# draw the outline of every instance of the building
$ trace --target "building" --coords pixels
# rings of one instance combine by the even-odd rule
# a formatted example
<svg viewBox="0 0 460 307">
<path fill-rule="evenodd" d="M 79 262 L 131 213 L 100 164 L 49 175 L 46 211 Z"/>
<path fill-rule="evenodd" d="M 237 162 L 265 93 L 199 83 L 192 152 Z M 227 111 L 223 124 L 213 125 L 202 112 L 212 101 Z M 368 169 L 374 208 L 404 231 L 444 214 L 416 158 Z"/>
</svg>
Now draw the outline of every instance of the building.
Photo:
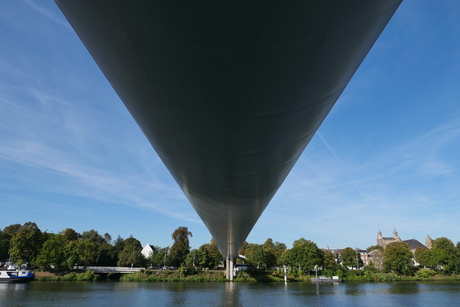
<svg viewBox="0 0 460 307">
<path fill-rule="evenodd" d="M 388 245 L 395 242 L 400 242 L 402 241 L 397 232 L 395 228 L 393 230 L 393 237 L 383 237 L 381 232 L 380 229 L 378 230 L 377 239 L 377 245 L 382 247 L 384 248 Z"/>
<path fill-rule="evenodd" d="M 426 250 L 430 249 L 426 246 L 420 243 L 418 240 L 414 239 L 409 239 L 411 240 L 407 240 L 401 241 L 407 244 L 411 250 L 412 254 L 414 254 L 416 250 L 416 249 L 420 247 L 425 249 Z"/>
<path fill-rule="evenodd" d="M 422 248 L 426 250 L 431 249 L 432 245 L 432 240 L 428 234 L 425 241 L 425 245 L 415 239 L 403 240 L 399 237 L 397 230 L 394 227 L 393 232 L 393 237 L 385 237 L 384 238 L 379 228 L 377 235 L 377 245 L 383 247 L 384 249 L 390 244 L 396 242 L 402 242 L 407 244 L 411 251 L 413 255 L 418 248 Z M 376 250 L 370 252 L 370 257 L 376 268 L 383 268 L 383 253 L 376 249 Z M 415 262 L 414 258 L 414 266 L 419 264 Z"/>
<path fill-rule="evenodd" d="M 149 244 L 148 244 L 142 249 L 141 253 L 146 259 L 150 257 L 153 253 L 155 251 L 156 251 L 155 247 L 153 245 Z"/>
<path fill-rule="evenodd" d="M 393 232 L 393 237 L 383 237 L 381 232 L 379 228 L 377 235 L 377 245 L 382 247 L 384 248 L 390 244 L 396 242 L 403 242 L 407 244 L 413 253 L 414 253 L 417 248 L 421 247 L 425 249 L 431 249 L 432 241 L 429 235 L 427 237 L 425 241 L 425 245 L 424 245 L 416 239 L 402 240 L 401 239 L 398 234 L 397 230 L 394 227 Z"/>
<path fill-rule="evenodd" d="M 377 249 L 375 249 L 370 251 L 368 256 L 369 262 L 371 262 L 373 263 L 375 268 L 378 269 L 383 269 L 384 256 L 381 250 Z"/>
</svg>

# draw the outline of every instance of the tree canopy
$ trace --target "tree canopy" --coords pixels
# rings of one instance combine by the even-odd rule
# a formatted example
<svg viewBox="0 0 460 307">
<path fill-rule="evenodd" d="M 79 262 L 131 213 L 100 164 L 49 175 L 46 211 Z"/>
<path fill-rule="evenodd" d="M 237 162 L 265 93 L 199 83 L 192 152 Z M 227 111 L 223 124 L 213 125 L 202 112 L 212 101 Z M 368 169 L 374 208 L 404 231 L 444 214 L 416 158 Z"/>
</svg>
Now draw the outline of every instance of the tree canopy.
<svg viewBox="0 0 460 307">
<path fill-rule="evenodd" d="M 174 242 L 170 250 L 169 261 L 172 266 L 179 267 L 185 260 L 187 256 L 190 251 L 189 237 L 192 237 L 192 233 L 188 229 L 187 227 L 179 227 L 172 233 L 172 238 Z"/>
<path fill-rule="evenodd" d="M 362 262 L 360 253 L 354 249 L 350 247 L 346 247 L 348 248 L 343 249 L 341 253 L 340 258 L 344 266 L 353 268 L 353 267 L 358 269 L 363 266 L 363 262 Z"/>
<path fill-rule="evenodd" d="M 393 242 L 386 247 L 384 251 L 384 266 L 385 270 L 393 272 L 397 274 L 412 275 L 413 271 L 412 253 L 409 247 L 406 243 L 402 242 Z"/>
<path fill-rule="evenodd" d="M 302 238 L 295 241 L 292 248 L 283 254 L 283 259 L 286 264 L 293 266 L 298 267 L 302 270 L 313 270 L 317 266 L 323 266 L 323 254 L 321 250 L 317 246 L 314 242 Z"/>
</svg>

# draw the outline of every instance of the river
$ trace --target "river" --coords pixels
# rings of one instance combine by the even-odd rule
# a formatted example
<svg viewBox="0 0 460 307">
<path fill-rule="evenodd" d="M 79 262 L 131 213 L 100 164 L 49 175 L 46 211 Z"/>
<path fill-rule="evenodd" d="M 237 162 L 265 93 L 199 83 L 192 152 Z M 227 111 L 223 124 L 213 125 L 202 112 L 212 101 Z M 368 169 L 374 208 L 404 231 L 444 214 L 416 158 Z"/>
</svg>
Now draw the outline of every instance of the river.
<svg viewBox="0 0 460 307">
<path fill-rule="evenodd" d="M 22 307 L 31 306 L 36 307 L 63 306 L 67 307 L 80 306 L 232 306 L 260 306 L 264 307 L 277 306 L 460 306 L 460 283 L 450 282 L 408 282 L 386 283 L 352 283 L 330 284 L 288 283 L 193 283 L 170 282 L 164 283 L 94 282 L 32 282 L 24 284 L 0 284 L 0 306 Z"/>
</svg>

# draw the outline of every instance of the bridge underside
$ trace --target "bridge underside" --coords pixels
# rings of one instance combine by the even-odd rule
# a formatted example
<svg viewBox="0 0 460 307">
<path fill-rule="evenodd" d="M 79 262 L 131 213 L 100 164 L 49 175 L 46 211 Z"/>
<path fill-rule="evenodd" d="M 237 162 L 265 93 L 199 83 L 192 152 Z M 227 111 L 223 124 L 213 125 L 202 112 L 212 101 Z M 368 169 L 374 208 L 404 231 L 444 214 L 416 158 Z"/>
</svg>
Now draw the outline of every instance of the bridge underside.
<svg viewBox="0 0 460 307">
<path fill-rule="evenodd" d="M 234 1 L 84 0 L 55 0 L 156 151 L 171 173 L 215 239 L 224 257 L 237 257 L 239 248 L 359 66 L 402 0 L 354 0 Z"/>
</svg>

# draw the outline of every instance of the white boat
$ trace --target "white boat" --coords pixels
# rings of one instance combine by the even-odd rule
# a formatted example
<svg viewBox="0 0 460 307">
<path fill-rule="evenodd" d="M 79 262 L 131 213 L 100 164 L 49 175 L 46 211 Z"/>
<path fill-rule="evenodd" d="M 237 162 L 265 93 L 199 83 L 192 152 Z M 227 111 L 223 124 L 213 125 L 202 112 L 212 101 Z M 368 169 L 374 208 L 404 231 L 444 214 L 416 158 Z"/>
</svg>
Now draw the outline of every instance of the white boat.
<svg viewBox="0 0 460 307">
<path fill-rule="evenodd" d="M 336 283 L 344 281 L 337 276 L 328 277 L 324 276 L 322 276 L 315 278 L 311 278 L 311 282 L 314 283 L 325 283 L 329 282 Z"/>
<path fill-rule="evenodd" d="M 19 282 L 27 282 L 32 280 L 36 277 L 35 276 L 30 270 L 18 268 L 14 265 L 10 265 L 6 270 L 0 270 L 0 282 L 12 283 Z"/>
</svg>

